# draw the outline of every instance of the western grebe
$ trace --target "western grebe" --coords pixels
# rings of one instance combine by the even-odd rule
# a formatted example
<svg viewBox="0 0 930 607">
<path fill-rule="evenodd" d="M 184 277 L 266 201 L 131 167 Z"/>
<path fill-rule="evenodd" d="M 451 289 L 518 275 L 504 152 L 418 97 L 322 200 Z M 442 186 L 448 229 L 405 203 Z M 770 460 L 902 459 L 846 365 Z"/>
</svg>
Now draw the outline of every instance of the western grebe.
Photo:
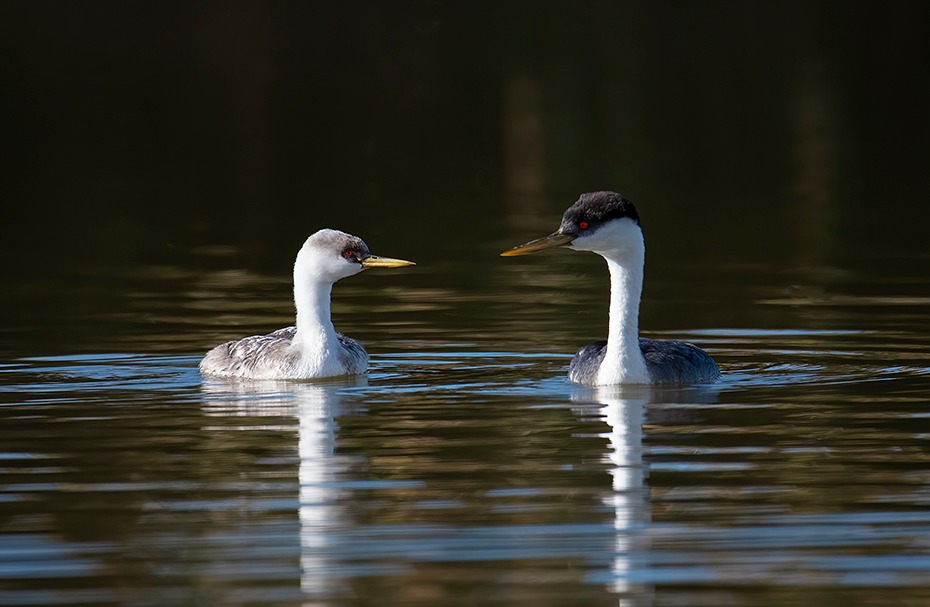
<svg viewBox="0 0 930 607">
<path fill-rule="evenodd" d="M 258 379 L 308 379 L 361 374 L 367 372 L 368 354 L 359 342 L 336 331 L 331 321 L 330 300 L 332 287 L 335 282 L 369 268 L 410 266 L 414 262 L 371 255 L 367 244 L 358 237 L 334 229 L 323 229 L 309 236 L 298 253 L 294 266 L 294 298 L 296 309 L 296 325 L 277 330 L 267 335 L 253 336 L 219 345 L 207 353 L 199 366 L 201 373 L 219 376 Z"/>
<path fill-rule="evenodd" d="M 567 246 L 572 249 L 595 252 L 606 259 L 611 280 L 608 339 L 582 347 L 570 362 L 569 376 L 570 381 L 588 385 L 633 384 L 688 384 L 713 380 L 720 375 L 718 366 L 708 354 L 696 346 L 680 341 L 639 338 L 638 318 L 643 282 L 645 247 L 639 216 L 632 202 L 615 192 L 585 193 L 564 212 L 558 231 L 546 237 L 537 239 L 504 252 L 502 256 L 523 255 L 554 247 Z"/>
</svg>

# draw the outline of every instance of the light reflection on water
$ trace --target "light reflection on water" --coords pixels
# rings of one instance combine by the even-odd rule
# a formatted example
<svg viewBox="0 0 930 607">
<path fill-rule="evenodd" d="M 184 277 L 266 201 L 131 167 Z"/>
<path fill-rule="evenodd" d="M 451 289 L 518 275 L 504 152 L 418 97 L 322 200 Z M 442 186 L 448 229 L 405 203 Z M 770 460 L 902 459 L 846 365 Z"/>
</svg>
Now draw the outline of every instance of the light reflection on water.
<svg viewBox="0 0 930 607">
<path fill-rule="evenodd" d="M 592 604 L 638 605 L 747 599 L 765 603 L 807 588 L 895 588 L 905 605 L 930 569 L 930 528 L 923 511 L 930 502 L 930 462 L 924 444 L 930 433 L 923 397 L 915 394 L 926 372 L 926 350 L 889 344 L 884 361 L 850 356 L 869 347 L 874 333 L 838 331 L 708 331 L 696 336 L 724 362 L 726 377 L 713 387 L 584 389 L 564 379 L 567 355 L 481 351 L 396 352 L 374 357 L 368 379 L 301 383 L 200 381 L 194 357 L 123 355 L 35 357 L 0 367 L 4 481 L 0 508 L 6 511 L 0 577 L 6 589 L 0 604 L 149 603 L 112 576 L 161 601 L 243 602 L 361 601 L 454 603 L 468 597 L 497 596 L 555 604 L 580 597 Z"/>
</svg>

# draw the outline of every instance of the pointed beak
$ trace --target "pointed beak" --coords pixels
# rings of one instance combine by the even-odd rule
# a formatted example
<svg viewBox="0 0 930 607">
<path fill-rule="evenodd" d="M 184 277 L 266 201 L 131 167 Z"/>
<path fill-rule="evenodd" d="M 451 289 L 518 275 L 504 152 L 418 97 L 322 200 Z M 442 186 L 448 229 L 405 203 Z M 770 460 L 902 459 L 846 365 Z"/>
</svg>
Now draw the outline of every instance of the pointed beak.
<svg viewBox="0 0 930 607">
<path fill-rule="evenodd" d="M 557 232 L 548 236 L 531 241 L 515 247 L 500 254 L 502 256 L 516 256 L 534 253 L 546 249 L 558 247 L 567 245 L 573 241 L 575 236 Z"/>
<path fill-rule="evenodd" d="M 358 260 L 364 269 L 375 268 L 390 268 L 416 265 L 415 262 L 399 259 L 376 256 L 373 255 L 366 258 Z"/>
</svg>

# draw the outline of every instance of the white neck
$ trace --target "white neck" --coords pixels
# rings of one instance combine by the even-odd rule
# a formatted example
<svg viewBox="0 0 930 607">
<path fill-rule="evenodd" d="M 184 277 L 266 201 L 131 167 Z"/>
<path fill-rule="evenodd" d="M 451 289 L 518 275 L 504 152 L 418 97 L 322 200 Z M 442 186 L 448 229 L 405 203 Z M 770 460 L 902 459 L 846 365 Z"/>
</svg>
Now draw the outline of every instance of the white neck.
<svg viewBox="0 0 930 607">
<path fill-rule="evenodd" d="M 306 279 L 300 280 L 295 274 L 294 298 L 296 309 L 296 317 L 297 337 L 303 341 L 309 341 L 318 342 L 322 339 L 330 338 L 335 339 L 336 333 L 331 317 L 331 296 L 332 284 L 316 282 Z"/>
<path fill-rule="evenodd" d="M 331 319 L 331 293 L 333 283 L 326 280 L 320 280 L 313 273 L 306 271 L 299 263 L 295 266 L 294 281 L 294 298 L 296 309 L 296 334 L 291 347 L 299 351 L 300 365 L 304 374 L 311 375 L 334 375 L 342 373 L 340 358 L 335 355 L 340 349 L 337 334 Z"/>
<path fill-rule="evenodd" d="M 643 285 L 643 272 L 645 252 L 641 233 L 637 229 L 638 238 L 627 239 L 622 249 L 599 253 L 606 259 L 611 281 L 608 340 L 604 359 L 598 371 L 597 383 L 601 385 L 622 383 L 627 384 L 650 384 L 650 377 L 639 344 L 639 309 Z"/>
</svg>

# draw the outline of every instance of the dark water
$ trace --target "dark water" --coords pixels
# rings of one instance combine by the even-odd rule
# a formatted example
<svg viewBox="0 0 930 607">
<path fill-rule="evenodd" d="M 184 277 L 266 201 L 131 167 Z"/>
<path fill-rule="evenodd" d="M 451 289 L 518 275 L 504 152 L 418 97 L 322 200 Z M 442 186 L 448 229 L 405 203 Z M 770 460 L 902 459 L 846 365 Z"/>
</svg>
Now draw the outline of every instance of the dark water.
<svg viewBox="0 0 930 607">
<path fill-rule="evenodd" d="M 323 10 L 294 5 L 206 4 L 195 7 L 20 3 L 3 7 L 11 52 L 1 61 L 11 93 L 3 99 L 13 161 L 5 166 L 0 354 L 0 605 L 926 605 L 930 600 L 930 187 L 926 174 L 929 97 L 920 74 L 929 41 L 923 4 L 876 8 L 826 4 L 590 4 L 581 9 L 414 3 L 390 11 L 375 4 Z M 645 335 L 691 339 L 711 352 L 725 372 L 720 382 L 705 387 L 585 389 L 564 378 L 571 352 L 606 333 L 607 269 L 594 255 L 560 251 L 518 260 L 496 257 L 505 248 L 551 231 L 578 192 L 605 187 L 627 192 L 639 206 L 647 239 L 647 275 L 641 320 Z M 366 379 L 297 383 L 204 381 L 195 369 L 201 353 L 218 342 L 290 324 L 290 263 L 303 238 L 324 225 L 360 234 L 377 254 L 414 259 L 415 268 L 368 272 L 335 285 L 335 326 L 365 343 L 373 359 Z"/>
</svg>

